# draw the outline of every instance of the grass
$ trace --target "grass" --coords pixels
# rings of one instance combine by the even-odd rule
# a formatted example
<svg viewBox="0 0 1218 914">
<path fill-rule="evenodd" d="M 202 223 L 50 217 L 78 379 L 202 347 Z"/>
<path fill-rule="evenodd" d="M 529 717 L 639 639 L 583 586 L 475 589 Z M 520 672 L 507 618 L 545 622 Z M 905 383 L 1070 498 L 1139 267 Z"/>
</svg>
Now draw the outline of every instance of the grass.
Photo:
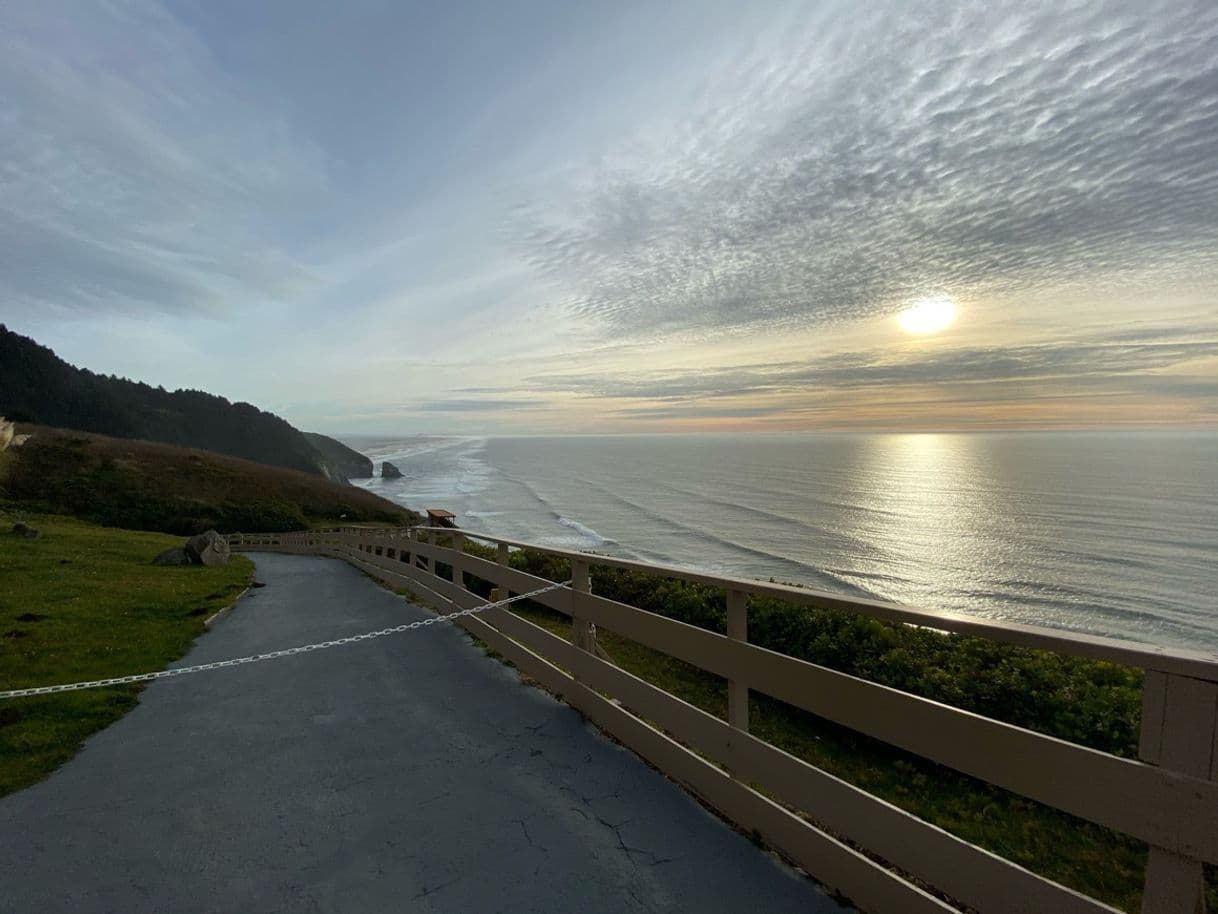
<svg viewBox="0 0 1218 914">
<path fill-rule="evenodd" d="M 329 481 L 319 476 L 192 448 L 57 429 L 22 427 L 35 435 L 22 449 L 8 453 L 7 468 L 0 466 L 0 483 L 10 499 L 36 511 L 70 515 L 114 527 L 189 535 L 211 528 L 224 532 L 282 532 L 338 523 L 379 522 L 402 525 L 419 519 L 412 512 L 362 489 Z"/>
<path fill-rule="evenodd" d="M 252 578 L 252 562 L 238 555 L 223 567 L 154 567 L 149 562 L 159 551 L 182 542 L 177 536 L 96 527 L 77 519 L 0 509 L 0 691 L 158 670 L 184 655 L 195 638 L 204 631 L 204 620 L 230 603 Z M 88 736 L 113 722 L 135 705 L 141 685 L 0 701 L 0 796 L 36 783 L 71 758 Z M 43 532 L 39 540 L 24 539 L 9 532 L 15 521 L 25 521 Z"/>
</svg>

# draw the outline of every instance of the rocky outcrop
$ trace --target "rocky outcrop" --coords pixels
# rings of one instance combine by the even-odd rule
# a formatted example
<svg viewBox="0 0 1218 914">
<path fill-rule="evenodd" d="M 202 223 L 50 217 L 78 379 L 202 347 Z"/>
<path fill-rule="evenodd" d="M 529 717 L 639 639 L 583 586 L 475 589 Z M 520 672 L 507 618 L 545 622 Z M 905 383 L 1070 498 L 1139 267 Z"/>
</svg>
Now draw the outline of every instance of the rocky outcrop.
<svg viewBox="0 0 1218 914">
<path fill-rule="evenodd" d="M 397 478 L 401 478 L 404 476 L 399 469 L 391 463 L 387 461 L 382 463 L 382 478 L 388 479 Z"/>
<path fill-rule="evenodd" d="M 11 447 L 16 448 L 21 446 L 31 437 L 29 434 L 15 435 L 15 424 L 0 415 L 0 451 L 3 451 Z"/>
<path fill-rule="evenodd" d="M 177 565 L 199 565 L 214 566 L 227 564 L 231 555 L 228 541 L 214 530 L 210 530 L 190 538 L 181 546 L 165 550 L 153 559 L 153 564 L 170 566 Z"/>
<path fill-rule="evenodd" d="M 320 468 L 323 475 L 328 481 L 343 485 L 352 485 L 350 479 L 331 464 L 327 462 L 323 459 L 320 464 Z"/>
<path fill-rule="evenodd" d="M 374 474 L 374 465 L 371 460 L 359 452 L 330 437 L 316 433 L 304 432 L 304 436 L 320 456 L 320 469 L 332 481 L 347 483 L 352 479 L 372 478 Z"/>
</svg>

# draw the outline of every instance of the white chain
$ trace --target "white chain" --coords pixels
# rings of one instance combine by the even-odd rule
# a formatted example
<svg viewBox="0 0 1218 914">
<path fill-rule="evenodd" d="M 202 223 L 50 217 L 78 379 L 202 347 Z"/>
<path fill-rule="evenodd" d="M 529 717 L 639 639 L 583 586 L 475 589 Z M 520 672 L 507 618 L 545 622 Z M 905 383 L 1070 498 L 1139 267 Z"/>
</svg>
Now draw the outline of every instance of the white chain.
<svg viewBox="0 0 1218 914">
<path fill-rule="evenodd" d="M 571 582 L 567 581 L 498 601 L 443 615 L 439 615 L 392 627 L 333 640 L 253 655 L 192 666 L 91 681 L 5 691 L 0 692 L 0 700 L 58 693 L 156 680 L 285 657 L 396 634 L 471 615 L 567 587 Z"/>
</svg>

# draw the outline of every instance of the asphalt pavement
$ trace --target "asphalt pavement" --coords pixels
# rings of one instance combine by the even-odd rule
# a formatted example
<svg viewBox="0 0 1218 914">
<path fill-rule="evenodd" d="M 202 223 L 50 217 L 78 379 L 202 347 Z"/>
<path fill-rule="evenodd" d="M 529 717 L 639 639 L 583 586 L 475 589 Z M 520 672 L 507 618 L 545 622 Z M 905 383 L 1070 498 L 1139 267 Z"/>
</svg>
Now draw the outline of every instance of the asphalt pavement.
<svg viewBox="0 0 1218 914">
<path fill-rule="evenodd" d="M 304 655 L 153 682 L 130 714 L 90 739 L 79 755 L 44 782 L 0 800 L 0 911 L 5 912 L 482 912 L 842 912 L 820 886 L 763 852 L 626 749 L 607 740 L 578 714 L 484 654 L 459 630 L 441 625 Z M 201 663 L 384 628 L 427 615 L 338 560 L 261 553 L 254 556 L 264 588 L 253 591 L 197 643 L 182 665 Z"/>
</svg>

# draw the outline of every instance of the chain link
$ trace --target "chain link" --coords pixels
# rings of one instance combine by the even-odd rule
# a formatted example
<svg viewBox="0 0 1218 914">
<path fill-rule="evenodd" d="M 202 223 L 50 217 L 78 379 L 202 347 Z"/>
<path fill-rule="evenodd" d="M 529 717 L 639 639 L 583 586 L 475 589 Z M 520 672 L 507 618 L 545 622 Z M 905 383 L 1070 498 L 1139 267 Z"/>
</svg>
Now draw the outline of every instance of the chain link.
<svg viewBox="0 0 1218 914">
<path fill-rule="evenodd" d="M 198 665 L 98 680 L 5 691 L 0 692 L 0 700 L 61 693 L 80 690 L 150 681 L 281 658 L 397 634 L 468 616 L 567 587 L 571 582 L 567 581 L 505 599 L 392 627 L 327 641 Z"/>
</svg>

